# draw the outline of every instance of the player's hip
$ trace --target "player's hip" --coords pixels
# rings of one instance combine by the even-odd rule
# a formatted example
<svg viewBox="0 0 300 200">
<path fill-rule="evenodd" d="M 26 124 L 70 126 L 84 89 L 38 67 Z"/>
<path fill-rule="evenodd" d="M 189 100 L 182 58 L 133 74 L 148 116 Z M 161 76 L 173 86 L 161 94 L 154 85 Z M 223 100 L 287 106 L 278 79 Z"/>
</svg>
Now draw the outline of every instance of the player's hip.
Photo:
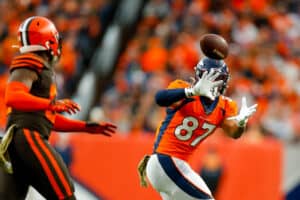
<svg viewBox="0 0 300 200">
<path fill-rule="evenodd" d="M 179 147 L 180 145 L 176 145 L 172 144 L 174 145 L 163 146 L 165 145 L 160 145 L 155 149 L 155 153 L 164 155 L 168 155 L 168 156 L 173 158 L 177 158 L 186 162 L 189 160 L 194 151 L 192 148 L 192 150 L 188 148 L 183 148 L 182 146 L 184 145 L 181 145 L 181 148 Z"/>
<path fill-rule="evenodd" d="M 146 172 L 147 172 L 147 176 L 152 185 L 160 192 L 164 192 L 171 195 L 175 194 L 180 195 L 184 194 L 190 197 L 189 199 L 212 199 L 211 193 L 207 186 L 201 178 L 189 165 L 186 161 L 177 158 L 162 154 L 153 154 L 150 158 L 148 162 Z"/>
<path fill-rule="evenodd" d="M 7 128 L 11 126 L 13 124 L 15 124 L 17 128 L 17 130 L 27 129 L 36 131 L 42 135 L 43 137 L 48 138 L 52 129 L 53 125 L 44 115 L 40 113 L 39 114 L 32 112 L 34 113 L 16 113 L 12 112 L 8 117 Z"/>
</svg>

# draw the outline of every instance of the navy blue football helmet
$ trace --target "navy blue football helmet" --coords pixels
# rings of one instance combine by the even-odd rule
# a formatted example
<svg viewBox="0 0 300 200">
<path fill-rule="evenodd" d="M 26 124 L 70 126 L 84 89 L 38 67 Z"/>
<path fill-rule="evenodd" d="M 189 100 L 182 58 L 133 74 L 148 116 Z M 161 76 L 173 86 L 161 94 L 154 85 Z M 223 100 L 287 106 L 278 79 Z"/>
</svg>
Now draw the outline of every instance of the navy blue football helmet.
<svg viewBox="0 0 300 200">
<path fill-rule="evenodd" d="M 220 94 L 224 94 L 226 90 L 228 81 L 229 81 L 230 76 L 229 74 L 229 70 L 226 64 L 223 60 L 219 60 L 206 57 L 203 57 L 198 63 L 195 68 L 196 76 L 198 78 L 200 78 L 205 71 L 209 71 L 212 69 L 220 73 L 220 75 L 216 78 L 216 82 L 218 80 L 223 80 L 223 84 L 219 87 L 219 90 Z"/>
</svg>

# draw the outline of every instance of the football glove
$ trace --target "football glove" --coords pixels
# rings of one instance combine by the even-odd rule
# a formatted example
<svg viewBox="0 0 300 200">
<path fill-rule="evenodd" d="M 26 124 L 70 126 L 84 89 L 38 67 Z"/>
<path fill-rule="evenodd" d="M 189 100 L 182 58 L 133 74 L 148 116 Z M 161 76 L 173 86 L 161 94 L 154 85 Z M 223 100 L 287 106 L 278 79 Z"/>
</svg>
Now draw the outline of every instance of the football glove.
<svg viewBox="0 0 300 200">
<path fill-rule="evenodd" d="M 242 103 L 240 111 L 238 115 L 226 118 L 228 119 L 226 120 L 236 120 L 238 125 L 238 126 L 243 127 L 245 126 L 248 120 L 248 118 L 256 112 L 257 104 L 255 104 L 249 107 L 247 105 L 246 97 L 242 97 Z"/>
<path fill-rule="evenodd" d="M 85 127 L 83 131 L 86 132 L 94 134 L 101 134 L 109 137 L 116 132 L 116 128 L 118 128 L 114 125 L 109 123 L 100 123 L 90 122 L 86 122 Z"/>
<path fill-rule="evenodd" d="M 2 139 L 0 141 L 0 167 L 7 173 L 12 174 L 13 172 L 12 164 L 10 160 L 10 157 L 8 153 L 8 148 L 12 140 L 14 132 L 14 128 L 17 126 L 14 124 L 13 125 L 9 127 L 7 131 L 4 135 Z"/>
<path fill-rule="evenodd" d="M 218 90 L 214 89 L 223 84 L 223 80 L 214 81 L 219 76 L 219 72 L 216 72 L 213 70 L 208 71 L 210 72 L 206 71 L 204 72 L 202 76 L 193 86 L 189 88 L 185 88 L 185 93 L 187 97 L 196 96 L 203 96 L 207 97 L 212 100 L 213 100 L 219 95 L 216 91 Z"/>
<path fill-rule="evenodd" d="M 81 109 L 79 105 L 73 101 L 69 99 L 63 99 L 59 100 L 52 100 L 49 106 L 49 110 L 54 111 L 59 113 L 66 112 L 69 114 L 73 114 L 77 113 Z"/>
<path fill-rule="evenodd" d="M 140 161 L 138 165 L 138 173 L 140 181 L 140 185 L 143 187 L 147 187 L 148 185 L 146 177 L 146 170 L 147 164 L 150 158 L 150 155 L 145 155 Z"/>
</svg>

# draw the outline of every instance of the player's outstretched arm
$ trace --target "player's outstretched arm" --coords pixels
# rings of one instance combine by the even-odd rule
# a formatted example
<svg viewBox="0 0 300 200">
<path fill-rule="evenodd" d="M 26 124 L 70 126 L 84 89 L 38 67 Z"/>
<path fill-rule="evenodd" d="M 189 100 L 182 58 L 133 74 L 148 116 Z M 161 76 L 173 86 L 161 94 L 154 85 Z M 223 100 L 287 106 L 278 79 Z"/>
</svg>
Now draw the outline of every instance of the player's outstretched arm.
<svg viewBox="0 0 300 200">
<path fill-rule="evenodd" d="M 239 138 L 242 134 L 244 131 L 248 121 L 249 117 L 253 115 L 256 111 L 257 107 L 257 104 L 255 104 L 251 106 L 248 107 L 247 104 L 246 97 L 243 97 L 242 99 L 242 103 L 241 108 L 239 114 L 235 116 L 229 117 L 226 119 L 225 120 L 222 126 L 223 129 L 227 134 L 228 135 L 234 138 Z"/>
<path fill-rule="evenodd" d="M 111 137 L 116 131 L 117 127 L 113 124 L 105 122 L 102 123 L 88 122 L 83 121 L 79 120 L 70 119 L 62 115 L 58 114 L 57 114 L 55 118 L 55 120 L 53 130 L 57 131 L 68 132 L 85 132 L 93 134 L 100 134 Z"/>
</svg>

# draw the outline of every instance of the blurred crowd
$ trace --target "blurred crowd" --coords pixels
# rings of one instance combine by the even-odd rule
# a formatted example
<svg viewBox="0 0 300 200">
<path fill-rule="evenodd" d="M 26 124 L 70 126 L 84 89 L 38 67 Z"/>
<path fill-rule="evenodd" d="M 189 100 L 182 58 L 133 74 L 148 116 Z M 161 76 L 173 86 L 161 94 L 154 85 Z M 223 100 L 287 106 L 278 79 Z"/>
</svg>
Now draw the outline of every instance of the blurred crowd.
<svg viewBox="0 0 300 200">
<path fill-rule="evenodd" d="M 21 22 L 28 17 L 36 15 L 46 16 L 54 22 L 62 37 L 62 56 L 59 63 L 55 66 L 57 72 L 56 79 L 58 86 L 58 94 L 60 98 L 70 97 L 76 88 L 79 79 L 81 75 L 88 67 L 92 56 L 95 49 L 99 43 L 101 37 L 112 9 L 111 1 L 107 0 L 22 0 L 0 0 L 0 95 L 0 126 L 2 130 L 5 126 L 6 116 L 5 108 L 3 103 L 5 82 L 7 81 L 8 69 L 12 58 L 18 51 L 18 37 L 17 39 L 18 28 Z"/>
<path fill-rule="evenodd" d="M 117 123 L 122 133 L 148 133 L 153 134 L 159 121 L 163 119 L 164 111 L 154 104 L 154 94 L 158 89 L 165 88 L 170 81 L 178 78 L 186 80 L 194 76 L 194 67 L 203 55 L 199 46 L 199 38 L 205 33 L 215 33 L 220 34 L 230 43 L 230 55 L 225 59 L 230 71 L 231 77 L 226 94 L 240 103 L 242 96 L 246 96 L 249 104 L 258 103 L 258 111 L 249 123 L 247 136 L 255 140 L 259 140 L 267 135 L 287 141 L 296 141 L 300 135 L 300 100 L 299 96 L 300 80 L 299 74 L 300 64 L 300 1 L 294 0 L 281 1 L 275 0 L 149 0 L 145 6 L 135 34 L 130 41 L 120 58 L 112 81 L 108 86 L 99 103 L 99 107 L 94 108 L 93 117 L 105 117 Z"/>
<path fill-rule="evenodd" d="M 240 103 L 242 96 L 247 96 L 248 104 L 259 103 L 258 111 L 253 118 L 249 121 L 248 134 L 250 138 L 259 139 L 267 135 L 287 141 L 294 141 L 300 138 L 300 79 L 299 75 L 300 63 L 300 1 L 294 0 L 149 0 L 145 5 L 135 31 L 126 47 L 119 57 L 114 73 L 95 107 L 91 109 L 90 120 L 108 120 L 116 123 L 123 134 L 153 134 L 159 122 L 163 119 L 164 110 L 155 105 L 154 94 L 158 90 L 166 87 L 170 81 L 180 78 L 186 80 L 194 76 L 194 67 L 203 55 L 199 46 L 199 38 L 205 33 L 214 33 L 221 34 L 228 42 L 230 46 L 229 56 L 225 60 L 230 70 L 231 77 L 226 94 Z M 91 58 L 96 47 L 99 43 L 103 28 L 108 23 L 107 18 L 112 9 L 110 0 L 2 0 L 0 4 L 0 110 L 5 110 L 3 103 L 3 94 L 7 73 L 7 69 L 12 57 L 18 49 L 11 47 L 17 44 L 17 29 L 21 21 L 32 15 L 41 15 L 46 16 L 53 20 L 63 37 L 63 53 L 62 58 L 57 66 L 57 79 L 60 97 L 69 97 L 74 91 L 81 74 L 88 68 Z M 5 112 L 0 112 L 0 124 L 3 128 L 5 121 Z"/>
</svg>

